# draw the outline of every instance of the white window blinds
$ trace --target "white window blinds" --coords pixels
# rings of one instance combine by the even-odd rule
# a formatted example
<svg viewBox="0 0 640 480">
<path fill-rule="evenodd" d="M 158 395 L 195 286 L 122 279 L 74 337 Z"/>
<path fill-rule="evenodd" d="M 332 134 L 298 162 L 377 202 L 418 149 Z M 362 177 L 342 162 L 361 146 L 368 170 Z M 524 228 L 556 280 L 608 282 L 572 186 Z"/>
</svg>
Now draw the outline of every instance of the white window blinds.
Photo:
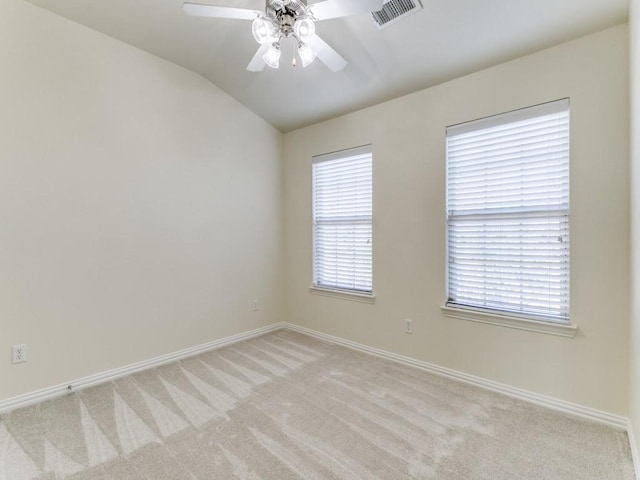
<svg viewBox="0 0 640 480">
<path fill-rule="evenodd" d="M 569 99 L 558 101 L 447 128 L 446 148 L 447 160 L 448 292 L 448 305 L 532 317 L 540 320 L 569 324 Z"/>
<path fill-rule="evenodd" d="M 313 199 L 313 230 L 314 250 L 313 267 L 314 273 L 313 284 L 317 287 L 364 293 L 372 293 L 372 160 L 371 145 L 325 155 L 313 157 L 312 179 Z"/>
</svg>

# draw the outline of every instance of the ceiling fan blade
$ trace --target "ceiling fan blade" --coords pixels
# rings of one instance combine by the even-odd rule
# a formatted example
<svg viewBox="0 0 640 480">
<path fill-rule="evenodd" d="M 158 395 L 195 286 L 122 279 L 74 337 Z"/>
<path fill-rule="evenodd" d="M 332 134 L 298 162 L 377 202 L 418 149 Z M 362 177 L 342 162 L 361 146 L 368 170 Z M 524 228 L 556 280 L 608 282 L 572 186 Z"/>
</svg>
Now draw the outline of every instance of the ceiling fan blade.
<svg viewBox="0 0 640 480">
<path fill-rule="evenodd" d="M 322 20 L 378 11 L 382 9 L 383 5 L 383 0 L 327 0 L 308 5 L 315 19 Z"/>
<path fill-rule="evenodd" d="M 208 17 L 223 18 L 247 20 L 253 20 L 262 14 L 259 11 L 246 9 L 227 7 L 185 2 L 183 5 L 184 12 L 191 16 Z"/>
<path fill-rule="evenodd" d="M 313 35 L 307 42 L 309 46 L 313 49 L 317 56 L 328 68 L 334 72 L 342 71 L 347 65 L 347 61 L 341 56 L 329 45 L 317 35 Z"/>
<path fill-rule="evenodd" d="M 260 46 L 251 60 L 247 66 L 246 70 L 253 72 L 259 72 L 263 70 L 266 65 L 263 59 L 264 55 L 269 48 L 272 42 L 266 42 Z"/>
</svg>

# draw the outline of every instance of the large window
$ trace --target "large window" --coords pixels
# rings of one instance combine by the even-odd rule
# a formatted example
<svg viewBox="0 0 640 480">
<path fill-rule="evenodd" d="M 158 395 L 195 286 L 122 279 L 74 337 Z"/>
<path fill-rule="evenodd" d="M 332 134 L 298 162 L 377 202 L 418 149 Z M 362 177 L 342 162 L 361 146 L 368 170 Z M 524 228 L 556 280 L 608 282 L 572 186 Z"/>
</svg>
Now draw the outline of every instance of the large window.
<svg viewBox="0 0 640 480">
<path fill-rule="evenodd" d="M 447 176 L 448 283 L 447 306 L 528 318 L 561 324 L 569 324 L 569 101 L 566 99 L 449 127 L 446 134 Z"/>
<path fill-rule="evenodd" d="M 312 184 L 313 192 L 313 287 L 365 294 L 372 294 L 372 159 L 371 146 L 367 146 L 314 157 L 313 162 Z"/>
</svg>

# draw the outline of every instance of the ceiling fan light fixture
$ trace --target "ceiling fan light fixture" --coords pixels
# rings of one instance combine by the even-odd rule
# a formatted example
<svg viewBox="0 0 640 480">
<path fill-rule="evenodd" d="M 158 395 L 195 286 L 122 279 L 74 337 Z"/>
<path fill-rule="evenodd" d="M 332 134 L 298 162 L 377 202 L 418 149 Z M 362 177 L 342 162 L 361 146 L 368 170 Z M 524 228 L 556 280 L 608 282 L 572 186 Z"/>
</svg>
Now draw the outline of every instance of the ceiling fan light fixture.
<svg viewBox="0 0 640 480">
<path fill-rule="evenodd" d="M 255 41 L 260 44 L 263 44 L 271 38 L 275 32 L 275 28 L 271 22 L 259 17 L 253 21 L 252 27 L 252 31 Z"/>
<path fill-rule="evenodd" d="M 315 25 L 312 19 L 296 19 L 294 26 L 294 32 L 300 42 L 305 42 L 309 40 L 315 33 Z"/>
<path fill-rule="evenodd" d="M 275 69 L 279 68 L 279 64 L 281 53 L 280 47 L 278 43 L 274 42 L 269 48 L 265 54 L 264 53 L 263 59 L 266 65 L 270 67 Z"/>
<path fill-rule="evenodd" d="M 314 61 L 316 57 L 316 53 L 306 44 L 300 43 L 297 50 L 298 55 L 302 63 L 303 68 L 308 66 Z"/>
</svg>

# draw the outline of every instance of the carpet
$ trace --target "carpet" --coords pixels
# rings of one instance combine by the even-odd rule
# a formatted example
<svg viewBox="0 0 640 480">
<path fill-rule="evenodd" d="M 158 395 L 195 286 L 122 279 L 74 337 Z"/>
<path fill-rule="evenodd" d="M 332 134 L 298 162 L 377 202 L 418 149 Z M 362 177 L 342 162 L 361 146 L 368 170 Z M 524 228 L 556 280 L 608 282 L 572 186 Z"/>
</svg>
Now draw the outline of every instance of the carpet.
<svg viewBox="0 0 640 480">
<path fill-rule="evenodd" d="M 0 480 L 53 479 L 87 480 L 324 479 L 476 479 L 480 480 L 555 479 L 631 480 L 635 477 L 626 433 L 332 344 L 286 330 L 279 331 L 73 393 L 0 416 Z"/>
</svg>

